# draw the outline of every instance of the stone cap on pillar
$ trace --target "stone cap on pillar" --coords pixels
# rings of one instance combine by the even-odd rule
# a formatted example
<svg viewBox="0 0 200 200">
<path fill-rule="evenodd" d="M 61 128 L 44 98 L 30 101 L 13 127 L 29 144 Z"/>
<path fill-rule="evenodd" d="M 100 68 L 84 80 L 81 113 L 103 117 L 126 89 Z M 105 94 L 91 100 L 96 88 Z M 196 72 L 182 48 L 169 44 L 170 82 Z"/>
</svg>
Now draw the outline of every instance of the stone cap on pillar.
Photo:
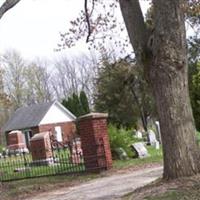
<svg viewBox="0 0 200 200">
<path fill-rule="evenodd" d="M 79 121 L 87 119 L 97 119 L 104 118 L 108 118 L 108 114 L 106 113 L 96 113 L 92 112 L 92 113 L 87 114 L 79 117 L 77 120 Z"/>
</svg>

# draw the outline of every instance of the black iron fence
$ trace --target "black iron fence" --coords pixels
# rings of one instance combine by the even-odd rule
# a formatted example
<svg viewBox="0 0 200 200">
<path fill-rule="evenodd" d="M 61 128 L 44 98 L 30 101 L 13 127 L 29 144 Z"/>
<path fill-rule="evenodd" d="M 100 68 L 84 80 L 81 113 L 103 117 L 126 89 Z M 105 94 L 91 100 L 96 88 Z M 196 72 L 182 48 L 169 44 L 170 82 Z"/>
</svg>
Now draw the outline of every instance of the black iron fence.
<svg viewBox="0 0 200 200">
<path fill-rule="evenodd" d="M 0 181 L 2 182 L 22 179 L 38 177 L 65 174 L 70 174 L 86 172 L 85 159 L 91 163 L 95 162 L 99 159 L 95 156 L 91 156 L 90 158 L 83 158 L 83 154 L 78 141 L 74 140 L 70 145 L 60 145 L 55 143 L 55 140 L 52 146 L 53 156 L 48 158 L 37 160 L 33 159 L 31 153 L 19 152 L 14 152 L 2 155 L 0 158 Z M 98 144 L 100 149 L 102 149 L 102 153 L 98 155 L 102 161 L 105 161 L 105 156 L 103 144 Z M 99 168 L 99 166 L 94 165 L 94 168 Z M 104 168 L 103 163 L 100 167 Z"/>
</svg>

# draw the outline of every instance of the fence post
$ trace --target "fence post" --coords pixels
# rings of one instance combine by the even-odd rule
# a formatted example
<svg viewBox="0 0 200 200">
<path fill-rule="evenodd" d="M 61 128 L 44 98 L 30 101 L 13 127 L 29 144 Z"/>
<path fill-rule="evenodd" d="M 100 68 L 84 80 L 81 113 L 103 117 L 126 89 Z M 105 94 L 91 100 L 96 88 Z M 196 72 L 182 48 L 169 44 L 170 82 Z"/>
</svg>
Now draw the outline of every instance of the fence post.
<svg viewBox="0 0 200 200">
<path fill-rule="evenodd" d="M 82 144 L 83 153 L 86 170 L 89 171 L 97 172 L 102 170 L 103 169 L 108 169 L 112 167 L 112 159 L 109 140 L 107 126 L 107 120 L 108 114 L 102 113 L 89 113 L 89 114 L 79 117 L 77 121 L 78 127 L 78 131 L 80 135 Z"/>
</svg>

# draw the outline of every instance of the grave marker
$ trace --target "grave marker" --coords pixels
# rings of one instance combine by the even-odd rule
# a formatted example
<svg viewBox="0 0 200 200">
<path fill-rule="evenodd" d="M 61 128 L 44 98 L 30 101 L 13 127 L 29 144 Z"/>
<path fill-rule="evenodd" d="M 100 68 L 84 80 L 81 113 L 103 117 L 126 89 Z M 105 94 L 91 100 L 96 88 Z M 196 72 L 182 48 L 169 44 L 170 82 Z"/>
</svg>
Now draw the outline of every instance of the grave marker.
<svg viewBox="0 0 200 200">
<path fill-rule="evenodd" d="M 155 131 L 150 130 L 148 131 L 149 141 L 151 146 L 154 146 L 157 141 L 156 136 L 154 132 Z"/>
<path fill-rule="evenodd" d="M 137 142 L 139 143 L 135 143 L 131 145 L 132 147 L 136 152 L 139 158 L 144 158 L 149 156 L 148 152 L 146 148 L 142 142 Z"/>
<path fill-rule="evenodd" d="M 141 139 L 142 139 L 142 132 L 138 130 L 136 132 L 136 138 Z"/>
<path fill-rule="evenodd" d="M 50 137 L 49 132 L 42 132 L 44 133 L 39 133 L 34 135 L 30 140 L 30 146 L 31 150 L 32 158 L 35 163 L 40 162 L 42 164 L 52 164 L 53 160 L 53 153 L 52 151 Z"/>
<path fill-rule="evenodd" d="M 155 121 L 156 130 L 159 138 L 158 141 L 159 139 L 160 144 L 162 144 L 161 137 L 160 125 L 159 121 Z"/>
<path fill-rule="evenodd" d="M 8 149 L 12 151 L 18 151 L 16 150 L 20 151 L 22 149 L 27 149 L 25 142 L 24 134 L 20 131 L 16 130 L 14 131 L 10 131 L 12 132 L 8 133 Z"/>
</svg>

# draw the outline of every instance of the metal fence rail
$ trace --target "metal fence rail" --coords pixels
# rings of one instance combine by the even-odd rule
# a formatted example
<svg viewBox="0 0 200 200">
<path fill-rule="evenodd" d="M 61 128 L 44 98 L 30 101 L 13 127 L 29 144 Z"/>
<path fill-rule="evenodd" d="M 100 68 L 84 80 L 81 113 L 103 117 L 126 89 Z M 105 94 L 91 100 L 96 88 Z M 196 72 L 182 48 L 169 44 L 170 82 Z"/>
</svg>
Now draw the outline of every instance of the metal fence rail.
<svg viewBox="0 0 200 200">
<path fill-rule="evenodd" d="M 45 176 L 49 176 L 65 174 L 69 174 L 82 173 L 87 171 L 87 166 L 90 166 L 90 170 L 94 169 L 94 170 L 99 171 L 97 170 L 105 169 L 105 153 L 103 144 L 95 144 L 95 146 L 98 146 L 99 151 L 98 156 L 93 156 L 83 157 L 83 153 L 80 152 L 80 148 L 77 148 L 75 142 L 73 142 L 74 148 L 70 147 L 70 145 L 66 146 L 59 146 L 59 145 L 52 147 L 53 155 L 51 158 L 39 160 L 32 160 L 32 154 L 23 152 L 21 153 L 15 152 L 11 155 L 12 154 L 5 155 L 0 158 L 0 182 L 3 182 L 23 179 L 40 177 Z M 87 164 L 85 163 L 87 160 Z M 101 163 L 98 162 L 101 161 Z"/>
<path fill-rule="evenodd" d="M 26 154 L 24 153 L 11 155 L 7 156 L 3 156 L 0 160 L 0 181 L 6 181 L 17 180 L 21 179 L 38 177 L 63 174 L 76 173 L 84 172 L 85 170 L 84 160 L 82 155 L 77 154 L 73 153 L 73 156 L 67 148 L 66 149 L 54 150 L 54 157 L 49 159 L 43 160 L 38 160 L 36 161 L 32 160 L 32 158 L 31 154 Z"/>
</svg>

